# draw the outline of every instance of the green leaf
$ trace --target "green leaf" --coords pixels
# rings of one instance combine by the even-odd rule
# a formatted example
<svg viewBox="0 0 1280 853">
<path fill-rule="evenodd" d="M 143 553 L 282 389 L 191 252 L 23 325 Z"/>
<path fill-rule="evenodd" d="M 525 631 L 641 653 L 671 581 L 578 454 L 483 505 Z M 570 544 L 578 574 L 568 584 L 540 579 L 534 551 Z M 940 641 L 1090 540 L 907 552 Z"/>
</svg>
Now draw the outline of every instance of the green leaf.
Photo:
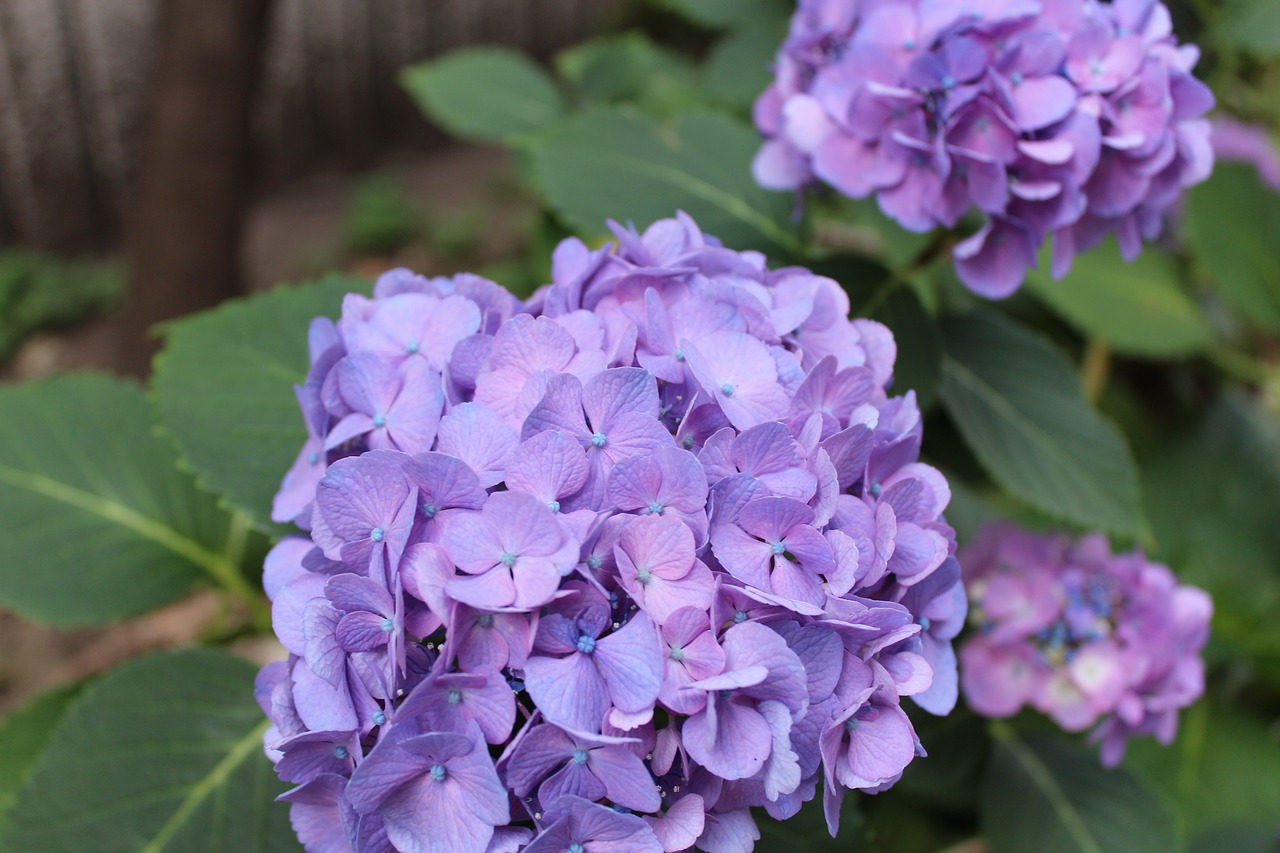
<svg viewBox="0 0 1280 853">
<path fill-rule="evenodd" d="M 788 17 L 784 9 L 778 9 L 774 15 L 761 15 L 754 26 L 742 28 L 723 37 L 714 47 L 703 68 L 703 81 L 706 88 L 719 99 L 736 108 L 749 109 L 773 79 L 772 67 L 778 50 L 786 35 Z"/>
<path fill-rule="evenodd" d="M 682 210 L 691 215 L 706 232 L 734 248 L 800 248 L 788 222 L 791 201 L 785 195 L 767 192 L 754 184 L 749 165 L 760 142 L 756 133 L 747 124 L 723 115 L 697 112 L 683 114 L 669 127 L 654 120 L 607 109 L 593 109 L 565 121 L 532 140 L 531 156 L 534 170 L 551 206 L 576 230 L 590 236 L 604 234 L 608 218 L 642 227 Z"/>
<path fill-rule="evenodd" d="M 451 133 L 463 138 L 484 142 L 501 142 L 515 135 L 542 129 L 563 115 L 563 105 L 555 83 L 541 67 L 522 54 L 502 48 L 483 47 L 458 50 L 436 60 L 409 67 L 402 72 L 401 83 L 424 113 Z"/>
<path fill-rule="evenodd" d="M 1102 339 L 1116 352 L 1159 358 L 1193 354 L 1211 343 L 1212 335 L 1199 308 L 1181 287 L 1176 263 L 1169 256 L 1150 247 L 1132 263 L 1124 263 L 1114 239 L 1109 239 L 1106 245 L 1077 256 L 1070 274 L 1056 283 L 1047 275 L 1034 273 L 1028 278 L 1029 291 L 1055 310 L 1085 335 Z"/>
<path fill-rule="evenodd" d="M 942 344 L 936 321 L 925 309 L 913 290 L 898 288 L 871 316 L 891 328 L 897 347 L 897 358 L 894 368 L 893 393 L 903 395 L 908 389 L 915 390 L 921 411 L 926 410 L 932 405 L 941 376 Z"/>
<path fill-rule="evenodd" d="M 946 350 L 939 396 L 969 446 L 994 479 L 1014 495 L 1054 517 L 1123 535 L 1140 536 L 1146 532 L 1137 486 L 1137 472 L 1121 433 L 1086 403 L 1069 362 L 1040 336 L 994 314 L 976 313 L 943 321 L 943 334 Z"/>
<path fill-rule="evenodd" d="M 1166 747 L 1149 738 L 1134 739 L 1127 748 L 1126 765 L 1132 767 L 1167 798 L 1183 838 L 1190 838 L 1222 822 L 1270 826 L 1274 842 L 1275 822 L 1280 813 L 1280 736 L 1275 727 L 1232 706 L 1203 700 L 1181 714 L 1180 729 L 1175 744 Z"/>
<path fill-rule="evenodd" d="M 779 0 L 661 0 L 664 4 L 696 23 L 707 27 L 732 29 L 751 25 L 757 18 L 765 16 L 773 17 L 777 15 L 780 9 L 787 9 Z"/>
<path fill-rule="evenodd" d="M 67 708 L 80 692 L 82 685 L 78 684 L 51 690 L 41 694 L 7 715 L 0 723 L 0 832 L 3 832 L 6 815 L 18 791 L 26 779 L 30 770 L 48 742 Z"/>
<path fill-rule="evenodd" d="M 1138 778 L 1123 768 L 1109 770 L 1101 767 L 1096 752 L 1053 732 L 1024 736 L 1003 722 L 992 727 L 996 738 L 986 773 L 980 822 L 992 853 L 1132 853 L 1136 851 L 1172 851 L 1177 849 L 1171 817 L 1160 798 Z"/>
<path fill-rule="evenodd" d="M 318 315 L 338 316 L 343 295 L 351 291 L 368 292 L 368 284 L 358 279 L 333 277 L 299 288 L 282 288 L 250 298 L 228 302 L 215 309 L 164 325 L 167 346 L 155 362 L 153 385 L 162 421 L 177 445 L 183 462 L 197 474 L 200 483 L 246 514 L 262 531 L 279 532 L 270 522 L 271 500 L 306 439 L 306 428 L 291 387 L 304 381 L 308 369 L 307 332 L 310 321 Z"/>
<path fill-rule="evenodd" d="M 285 805 L 271 802 L 283 790 L 261 748 L 268 722 L 252 698 L 255 667 L 222 651 L 194 649 L 153 656 L 121 667 L 89 686 L 66 714 L 19 792 L 0 840 L 0 849 L 49 853 L 119 853 L 285 851 L 298 849 Z"/>
<path fill-rule="evenodd" d="M 1210 179 L 1189 191 L 1185 221 L 1187 240 L 1199 260 L 1207 270 L 1222 297 L 1244 318 L 1275 332 L 1280 332 L 1280 254 L 1275 251 L 1280 242 L 1280 195 L 1261 184 L 1254 170 L 1241 164 L 1220 163 Z"/>
<path fill-rule="evenodd" d="M 1233 646 L 1232 657 L 1252 657 L 1280 686 L 1280 624 L 1275 615 L 1280 609 L 1280 527 L 1276 523 L 1276 496 L 1280 494 L 1280 426 L 1245 398 L 1229 396 L 1213 404 L 1195 424 L 1160 443 L 1150 443 L 1143 448 L 1144 493 L 1159 550 L 1153 556 L 1176 568 L 1182 581 L 1205 587 L 1214 598 L 1215 610 L 1212 636 L 1216 643 Z"/>
<path fill-rule="evenodd" d="M 141 389 L 133 383 L 86 373 L 0 389 L 0 539 L 5 545 L 0 564 L 0 603 L 39 621 L 65 626 L 97 624 L 131 616 L 180 598 L 204 575 L 249 596 L 241 570 L 245 530 L 177 468 L 172 445 L 155 435 L 150 405 Z"/>
<path fill-rule="evenodd" d="M 654 44 L 650 39 L 639 33 L 628 33 L 583 42 L 559 54 L 556 59 L 556 67 L 562 77 L 573 86 L 583 104 L 602 104 L 633 102 L 658 108 L 672 101 L 688 100 L 693 74 L 691 63 L 680 55 Z"/>
<path fill-rule="evenodd" d="M 1245 52 L 1264 59 L 1280 56 L 1280 14 L 1273 0 L 1232 0 L 1223 4 L 1220 15 L 1210 36 L 1219 44 Z"/>
</svg>

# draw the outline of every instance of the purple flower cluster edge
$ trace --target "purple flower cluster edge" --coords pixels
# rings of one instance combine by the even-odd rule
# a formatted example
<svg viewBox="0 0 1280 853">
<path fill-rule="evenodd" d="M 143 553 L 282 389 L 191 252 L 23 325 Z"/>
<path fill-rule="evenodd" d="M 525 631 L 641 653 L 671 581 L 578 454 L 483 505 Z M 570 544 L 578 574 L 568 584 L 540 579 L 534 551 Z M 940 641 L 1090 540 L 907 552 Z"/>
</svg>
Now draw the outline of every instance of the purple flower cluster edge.
<svg viewBox="0 0 1280 853">
<path fill-rule="evenodd" d="M 398 269 L 379 278 L 372 298 L 349 294 L 338 322 L 318 317 L 310 328 L 311 369 L 297 394 L 309 436 L 275 500 L 274 517 L 301 527 L 268 554 L 264 577 L 276 631 L 290 658 L 263 668 L 255 692 L 271 723 L 264 746 L 289 790 L 293 825 L 308 851 L 610 851 L 626 853 L 750 851 L 759 835 L 751 809 L 785 820 L 820 795 L 834 836 L 846 790 L 881 791 L 924 749 L 900 703 L 905 696 L 930 713 L 947 714 L 957 701 L 958 677 L 952 644 L 968 609 L 951 529 L 942 517 L 951 493 L 939 471 L 918 461 L 923 423 L 913 394 L 889 396 L 897 347 L 889 330 L 870 320 L 851 320 L 848 297 L 836 282 L 799 268 L 769 269 L 762 254 L 728 250 L 683 214 L 640 231 L 611 224 L 617 241 L 596 250 L 569 238 L 554 253 L 552 281 L 523 303 L 491 281 L 472 275 L 429 279 Z"/>
<path fill-rule="evenodd" d="M 775 79 L 755 104 L 755 123 L 767 140 L 753 163 L 757 182 L 772 189 L 797 189 L 819 181 L 854 199 L 874 195 L 883 212 L 909 230 L 923 232 L 939 226 L 951 228 L 975 210 L 984 224 L 953 249 L 957 274 L 970 290 L 990 298 L 1005 298 L 1018 288 L 1045 240 L 1052 239 L 1052 275 L 1065 276 L 1074 256 L 1114 233 L 1127 260 L 1136 257 L 1145 241 L 1154 240 L 1183 189 L 1207 178 L 1213 166 L 1209 122 L 1202 117 L 1215 103 L 1211 91 L 1191 74 L 1200 54 L 1194 45 L 1178 45 L 1167 8 L 1156 0 L 801 0 L 775 64 Z"/>
<path fill-rule="evenodd" d="M 967 703 L 981 715 L 1006 718 L 1027 704 L 1046 714 L 1066 730 L 1076 732 L 1093 727 L 1091 738 L 1101 744 L 1102 763 L 1112 767 L 1121 761 L 1129 737 L 1153 735 L 1167 745 L 1175 736 L 1179 709 L 1191 704 L 1204 691 L 1204 664 L 1200 653 L 1208 638 L 1213 603 L 1205 590 L 1178 583 L 1168 567 L 1148 560 L 1141 551 L 1113 555 L 1104 536 L 1092 533 L 1076 541 L 1064 535 L 1032 533 L 998 522 L 983 528 L 962 554 L 965 578 L 971 597 L 970 620 L 977 630 L 961 648 L 962 684 Z"/>
</svg>

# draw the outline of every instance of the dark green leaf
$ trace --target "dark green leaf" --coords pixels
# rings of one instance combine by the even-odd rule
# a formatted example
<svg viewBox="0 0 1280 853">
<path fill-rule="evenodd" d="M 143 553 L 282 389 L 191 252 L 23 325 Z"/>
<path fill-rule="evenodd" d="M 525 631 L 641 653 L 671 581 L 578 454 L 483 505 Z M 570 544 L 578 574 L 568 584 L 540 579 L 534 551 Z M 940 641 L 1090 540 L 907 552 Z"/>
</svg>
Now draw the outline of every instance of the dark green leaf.
<svg viewBox="0 0 1280 853">
<path fill-rule="evenodd" d="M 858 794 L 847 793 L 842 806 L 838 839 L 831 838 L 824 817 L 821 788 L 814 799 L 804 805 L 798 813 L 785 821 L 774 820 L 761 808 L 752 811 L 761 836 L 755 847 L 756 853 L 795 853 L 800 850 L 809 853 L 854 853 L 865 848 L 861 841 L 862 817 L 857 808 Z"/>
<path fill-rule="evenodd" d="M 1137 851 L 1176 851 L 1172 819 L 1160 798 L 1138 778 L 1124 769 L 1107 770 L 1100 765 L 1096 752 L 1053 732 L 1024 736 L 1006 724 L 999 724 L 986 775 L 981 820 L 992 853 L 1133 853 Z"/>
<path fill-rule="evenodd" d="M 1252 657 L 1280 684 L 1280 573 L 1280 525 L 1276 524 L 1275 506 L 1280 490 L 1280 427 L 1245 399 L 1230 396 L 1213 405 L 1193 428 L 1165 442 L 1143 448 L 1144 492 L 1159 549 L 1154 555 L 1176 568 L 1182 581 L 1200 585 L 1210 592 L 1215 602 L 1213 637 Z"/>
<path fill-rule="evenodd" d="M 305 441 L 307 432 L 291 387 L 304 381 L 308 367 L 307 332 L 310 319 L 320 315 L 337 317 L 344 293 L 369 290 L 365 281 L 336 277 L 298 288 L 283 288 L 258 296 L 226 303 L 218 308 L 164 326 L 168 345 L 156 361 L 153 382 L 161 419 L 178 446 L 183 461 L 196 473 L 201 483 L 250 517 L 262 530 L 273 531 L 269 520 L 272 498 Z"/>
<path fill-rule="evenodd" d="M 936 321 L 931 317 L 912 289 L 898 288 L 871 316 L 886 325 L 893 331 L 897 347 L 897 358 L 892 389 L 895 394 L 903 394 L 909 389 L 915 391 L 921 410 L 927 409 L 932 405 L 941 375 L 942 345 Z"/>
<path fill-rule="evenodd" d="M 784 195 L 761 190 L 751 178 L 750 163 L 759 144 L 757 133 L 744 123 L 722 115 L 707 113 L 685 113 L 669 128 L 652 119 L 597 108 L 574 117 L 534 139 L 531 151 L 534 170 L 551 206 L 577 231 L 592 236 L 606 233 L 605 220 L 632 221 L 640 228 L 682 210 L 693 216 L 706 233 L 719 237 L 731 248 L 799 248 L 788 221 L 791 201 Z"/>
<path fill-rule="evenodd" d="M 946 350 L 939 396 L 965 439 L 991 476 L 1011 493 L 1051 516 L 1124 535 L 1139 536 L 1146 532 L 1137 486 L 1137 472 L 1123 438 L 1117 429 L 1087 404 L 1068 361 L 1039 335 L 992 314 L 976 313 L 943 321 L 943 334 Z"/>
<path fill-rule="evenodd" d="M 0 723 L 0 832 L 2 832 L 8 810 L 29 772 L 48 742 L 67 708 L 80 692 L 81 685 L 77 684 L 52 690 L 41 694 L 7 715 Z"/>
<path fill-rule="evenodd" d="M 245 584 L 240 574 L 245 530 L 177 468 L 171 444 L 155 435 L 150 407 L 142 390 L 133 383 L 88 373 L 0 389 L 0 539 L 5 545 L 0 563 L 0 603 L 34 619 L 63 626 L 97 624 L 134 615 L 182 597 L 205 574 L 231 588 Z"/>
<path fill-rule="evenodd" d="M 1166 796 L 1183 837 L 1192 837 L 1218 823 L 1227 822 L 1272 826 L 1273 839 L 1280 807 L 1280 735 L 1274 726 L 1232 707 L 1203 700 L 1182 713 L 1177 741 L 1168 748 L 1148 738 L 1132 740 L 1127 751 L 1126 762 Z"/>
<path fill-rule="evenodd" d="M 1276 829 L 1253 826 L 1226 825 L 1216 826 L 1196 837 L 1188 847 L 1189 853 L 1280 853 L 1280 833 Z"/>
<path fill-rule="evenodd" d="M 476 141 L 501 142 L 514 135 L 541 129 L 558 119 L 563 114 L 563 104 L 554 82 L 542 68 L 524 55 L 503 48 L 483 47 L 456 51 L 436 60 L 410 67 L 402 73 L 401 82 L 424 113 L 455 135 Z"/>
<path fill-rule="evenodd" d="M 66 713 L 18 794 L 0 840 L 0 849 L 21 853 L 121 853 L 286 851 L 298 849 L 285 805 L 271 802 L 283 790 L 261 748 L 268 722 L 252 698 L 254 666 L 221 651 L 189 650 L 162 654 L 125 665 L 90 686 Z"/>
<path fill-rule="evenodd" d="M 1187 239 L 1198 258 L 1207 270 L 1223 298 L 1244 318 L 1274 331 L 1280 331 L 1280 254 L 1275 249 L 1280 243 L 1280 195 L 1261 184 L 1255 171 L 1243 165 L 1227 163 L 1219 165 L 1208 181 L 1192 189 L 1189 193 L 1185 223 Z"/>
<path fill-rule="evenodd" d="M 677 11 L 696 23 L 713 28 L 737 28 L 751 25 L 756 19 L 765 16 L 773 17 L 777 15 L 779 10 L 787 8 L 784 2 L 777 0 L 663 0 L 664 4 Z"/>
<path fill-rule="evenodd" d="M 1150 247 L 1132 263 L 1124 263 L 1114 240 L 1108 240 L 1106 245 L 1077 256 L 1070 274 L 1060 281 L 1052 281 L 1047 275 L 1034 273 L 1029 277 L 1027 289 L 1062 315 L 1085 335 L 1102 339 L 1118 352 L 1154 357 L 1165 357 L 1191 354 L 1202 349 L 1211 342 L 1211 333 L 1198 307 L 1181 286 L 1176 264 L 1169 256 Z"/>
</svg>

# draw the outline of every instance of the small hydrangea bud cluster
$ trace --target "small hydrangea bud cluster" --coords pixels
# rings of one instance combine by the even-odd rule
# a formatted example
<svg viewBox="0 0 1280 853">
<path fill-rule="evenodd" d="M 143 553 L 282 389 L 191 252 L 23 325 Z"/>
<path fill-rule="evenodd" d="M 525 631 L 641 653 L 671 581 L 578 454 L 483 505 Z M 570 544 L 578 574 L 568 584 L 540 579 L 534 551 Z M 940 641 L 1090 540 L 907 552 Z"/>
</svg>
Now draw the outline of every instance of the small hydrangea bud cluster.
<svg viewBox="0 0 1280 853">
<path fill-rule="evenodd" d="M 766 187 L 790 190 L 818 180 L 855 199 L 875 194 L 882 211 L 913 232 L 954 226 L 973 208 L 985 216 L 985 225 L 953 250 L 961 280 L 976 293 L 997 299 L 1015 292 L 1046 238 L 1053 237 L 1053 275 L 1065 276 L 1074 255 L 1116 232 L 1124 255 L 1131 259 L 1160 232 L 1164 215 L 1185 187 L 1207 178 L 1213 163 L 1207 120 L 1200 118 L 1214 103 L 1210 91 L 1191 75 L 1199 50 L 1176 42 L 1167 8 L 1155 0 L 802 0 L 777 59 L 775 80 L 756 102 L 755 123 L 767 139 L 753 166 L 757 180 Z"/>
<path fill-rule="evenodd" d="M 750 808 L 786 819 L 821 790 L 833 834 L 845 790 L 888 788 L 922 749 L 900 700 L 908 696 L 930 713 L 949 713 L 959 692 L 952 641 L 967 610 L 950 527 L 941 518 L 951 494 L 941 473 L 917 460 L 923 424 L 913 394 L 887 396 L 897 349 L 887 328 L 849 318 L 850 302 L 836 282 L 797 268 L 770 270 L 760 253 L 728 251 L 683 215 L 638 232 L 613 225 L 618 242 L 594 251 L 570 238 L 554 254 L 553 281 L 522 304 L 494 283 L 468 275 L 430 279 L 395 270 L 378 280 L 373 298 L 348 295 L 338 324 L 318 318 L 311 329 L 312 369 L 298 396 L 311 434 L 275 503 L 275 518 L 295 520 L 310 536 L 285 538 L 268 556 L 265 575 L 276 631 L 291 657 L 263 669 L 256 690 L 273 724 L 265 745 L 289 791 L 294 826 L 309 851 L 432 851 L 747 851 L 759 836 Z"/>
<path fill-rule="evenodd" d="M 1102 763 L 1112 767 L 1122 759 L 1128 737 L 1153 735 L 1167 745 L 1175 736 L 1178 710 L 1192 703 L 1204 690 L 1204 668 L 1201 652 L 1208 636 L 1213 603 L 1202 589 L 1177 583 L 1168 567 L 1148 561 L 1140 551 L 1113 556 L 1104 537 L 1095 533 L 1074 541 L 1062 535 L 1030 533 L 1001 523 L 985 527 L 963 554 L 965 579 L 971 595 L 970 621 L 978 630 L 961 648 L 962 687 L 968 704 L 983 716 L 1008 717 L 1028 703 L 1073 733 L 1097 725 L 1091 737 L 1101 743 Z"/>
</svg>

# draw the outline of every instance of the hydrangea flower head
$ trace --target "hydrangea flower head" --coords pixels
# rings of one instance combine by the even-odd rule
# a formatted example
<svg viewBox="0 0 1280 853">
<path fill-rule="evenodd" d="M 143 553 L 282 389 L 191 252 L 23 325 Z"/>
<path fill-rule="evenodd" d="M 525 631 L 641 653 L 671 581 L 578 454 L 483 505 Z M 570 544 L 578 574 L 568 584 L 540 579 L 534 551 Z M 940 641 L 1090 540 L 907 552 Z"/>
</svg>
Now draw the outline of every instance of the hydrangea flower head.
<svg viewBox="0 0 1280 853">
<path fill-rule="evenodd" d="M 854 199 L 874 195 L 884 213 L 912 232 L 952 226 L 973 212 L 984 224 L 954 249 L 955 268 L 966 286 L 985 297 L 1003 298 L 1017 289 L 1045 239 L 1053 240 L 1053 275 L 1066 275 L 1073 257 L 1115 232 L 1128 260 L 1159 234 L 1165 214 L 1184 188 L 1207 178 L 1214 162 L 1205 114 L 1213 105 L 1212 93 L 1191 74 L 1199 54 L 1194 45 L 1178 45 L 1167 8 L 1158 0 L 944 0 L 815 0 L 801 3 L 776 61 L 775 79 L 755 104 L 756 125 L 767 140 L 754 161 L 755 178 L 768 188 L 795 189 L 821 182 Z"/>
<path fill-rule="evenodd" d="M 594 251 L 571 239 L 556 250 L 552 281 L 523 304 L 474 275 L 429 280 L 398 269 L 379 278 L 372 298 L 348 296 L 340 321 L 312 324 L 312 369 L 298 393 L 310 437 L 285 480 L 274 511 L 303 530 L 270 552 L 265 577 L 276 629 L 291 658 L 264 668 L 256 692 L 272 723 L 265 745 L 281 776 L 298 786 L 286 795 L 299 837 L 310 851 L 617 851 L 748 851 L 758 836 L 751 807 L 785 819 L 820 793 L 833 824 L 847 789 L 882 790 L 923 750 L 900 703 L 910 696 L 931 713 L 946 714 L 957 700 L 953 639 L 964 620 L 965 599 L 944 512 L 951 495 L 940 472 L 919 462 L 920 416 L 913 395 L 889 396 L 896 348 L 883 325 L 848 319 L 849 301 L 836 282 L 797 268 L 773 271 L 759 253 L 729 251 L 683 214 L 640 231 L 615 225 L 616 243 Z"/>
<path fill-rule="evenodd" d="M 961 648 L 961 681 L 967 702 L 982 715 L 1008 717 L 1027 704 L 1048 715 L 1069 732 L 1093 728 L 1092 739 L 1101 743 L 1102 762 L 1110 767 L 1121 761 L 1128 737 L 1152 735 L 1167 745 L 1175 736 L 1178 710 L 1192 703 L 1204 690 L 1204 668 L 1201 652 L 1208 636 L 1213 603 L 1202 589 L 1177 583 L 1168 567 L 1148 561 L 1141 552 L 1113 555 L 1104 537 L 1096 533 L 1075 541 L 1060 535 L 1030 533 L 999 523 L 984 528 L 962 557 L 972 604 L 969 617 L 978 630 Z"/>
</svg>

